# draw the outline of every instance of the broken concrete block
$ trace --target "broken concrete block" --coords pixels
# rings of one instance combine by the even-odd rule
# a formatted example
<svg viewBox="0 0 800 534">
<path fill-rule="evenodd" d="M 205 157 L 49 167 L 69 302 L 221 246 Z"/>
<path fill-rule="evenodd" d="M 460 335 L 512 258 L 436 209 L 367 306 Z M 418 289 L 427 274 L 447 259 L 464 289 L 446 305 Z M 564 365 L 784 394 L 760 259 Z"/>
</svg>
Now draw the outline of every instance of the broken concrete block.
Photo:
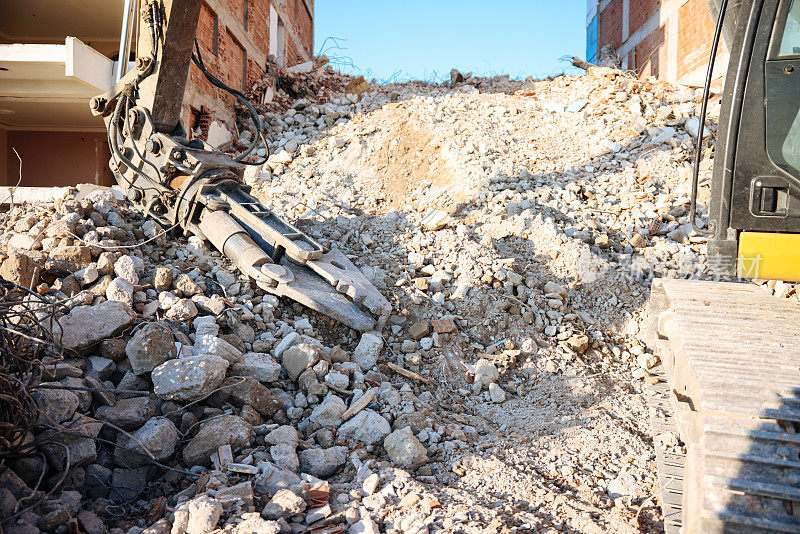
<svg viewBox="0 0 800 534">
<path fill-rule="evenodd" d="M 266 504 L 262 512 L 262 516 L 268 519 L 278 519 L 285 516 L 289 516 L 302 513 L 306 508 L 306 503 L 304 499 L 288 489 L 282 489 L 277 491 L 270 501 Z"/>
<path fill-rule="evenodd" d="M 222 504 L 217 500 L 207 495 L 201 495 L 189 501 L 188 508 L 188 521 L 186 530 L 186 534 L 207 534 L 215 529 L 223 511 Z"/>
<path fill-rule="evenodd" d="M 117 301 L 125 303 L 127 305 L 132 307 L 133 303 L 133 298 L 134 288 L 127 280 L 118 277 L 113 279 L 107 286 L 105 294 L 108 301 Z"/>
<path fill-rule="evenodd" d="M 309 421 L 313 422 L 325 427 L 339 427 L 342 423 L 342 417 L 347 408 L 343 400 L 337 396 L 330 394 L 323 402 L 316 406 L 309 417 Z"/>
<path fill-rule="evenodd" d="M 130 439 L 123 435 L 122 438 L 126 447 L 139 453 L 130 452 L 118 447 L 115 452 L 115 458 L 118 464 L 129 467 L 135 467 L 148 464 L 148 459 L 151 455 L 157 461 L 165 460 L 173 454 L 178 445 L 180 438 L 174 425 L 169 419 L 162 417 L 154 417 L 133 433 Z"/>
<path fill-rule="evenodd" d="M 68 431 L 48 430 L 39 436 L 42 443 L 42 448 L 50 465 L 57 471 L 62 471 L 67 468 L 80 467 L 94 462 L 97 456 L 96 443 L 94 439 L 98 436 L 103 425 L 102 423 L 86 416 L 78 415 L 70 422 L 63 425 Z M 68 432 L 75 429 L 75 433 Z"/>
<path fill-rule="evenodd" d="M 233 376 L 250 376 L 261 382 L 273 382 L 279 379 L 281 367 L 270 355 L 262 353 L 249 352 L 231 366 L 230 373 Z"/>
<path fill-rule="evenodd" d="M 319 360 L 319 349 L 314 345 L 307 343 L 303 343 L 289 348 L 283 353 L 282 361 L 282 365 L 290 379 L 296 381 L 302 372 L 316 364 Z"/>
<path fill-rule="evenodd" d="M 336 446 L 325 449 L 314 448 L 301 451 L 299 455 L 300 465 L 300 469 L 302 473 L 306 473 L 319 478 L 326 478 L 333 475 L 336 471 L 346 463 L 349 451 L 348 447 L 340 446 Z"/>
<path fill-rule="evenodd" d="M 229 364 L 225 359 L 210 354 L 185 358 L 170 360 L 156 367 L 151 374 L 155 394 L 162 399 L 189 402 L 206 397 L 222 382 Z"/>
<path fill-rule="evenodd" d="M 373 368 L 376 364 L 383 345 L 383 339 L 379 332 L 365 332 L 362 336 L 353 354 L 352 360 L 365 372 Z"/>
<path fill-rule="evenodd" d="M 111 488 L 109 495 L 110 500 L 117 502 L 130 502 L 138 498 L 147 487 L 152 480 L 153 468 L 149 466 L 131 469 L 119 468 L 114 469 L 112 473 Z"/>
<path fill-rule="evenodd" d="M 391 432 L 391 427 L 388 421 L 382 416 L 373 410 L 365 409 L 354 416 L 339 427 L 338 434 L 346 438 L 368 445 L 372 445 L 383 441 Z"/>
<path fill-rule="evenodd" d="M 234 137 L 231 131 L 221 122 L 217 120 L 213 120 L 209 126 L 207 138 L 208 144 L 219 150 L 223 151 L 233 143 Z"/>
<path fill-rule="evenodd" d="M 407 469 L 414 469 L 424 463 L 427 459 L 427 451 L 417 438 L 413 435 L 408 427 L 394 431 L 385 438 L 384 443 L 384 447 L 391 461 L 395 464 Z"/>
<path fill-rule="evenodd" d="M 0 276 L 4 279 L 27 288 L 35 287 L 38 282 L 38 271 L 41 266 L 27 255 L 16 251 L 11 251 L 0 267 Z"/>
<path fill-rule="evenodd" d="M 412 339 L 417 340 L 421 339 L 429 334 L 431 330 L 431 323 L 426 320 L 421 320 L 423 321 L 418 321 L 411 325 L 409 329 L 409 335 Z"/>
<path fill-rule="evenodd" d="M 95 415 L 97 419 L 108 422 L 125 430 L 134 430 L 139 428 L 156 415 L 158 411 L 158 406 L 156 402 L 149 397 L 134 397 L 132 398 L 122 399 L 113 406 L 102 406 L 96 410 Z"/>
<path fill-rule="evenodd" d="M 243 447 L 250 444 L 252 437 L 252 427 L 240 417 L 231 415 L 224 415 L 211 419 L 203 424 L 197 434 L 192 438 L 183 451 L 183 457 L 188 465 L 209 465 L 211 461 L 211 455 L 216 452 L 219 447 L 227 444 L 234 448 Z"/>
<path fill-rule="evenodd" d="M 235 363 L 241 359 L 243 353 L 238 349 L 226 341 L 213 335 L 198 335 L 195 339 L 195 343 L 192 349 L 193 354 L 198 355 L 212 355 L 220 357 L 226 360 L 230 363 Z"/>
<path fill-rule="evenodd" d="M 450 220 L 450 217 L 448 213 L 444 211 L 436 209 L 432 209 L 425 215 L 421 221 L 421 225 L 427 230 L 433 231 L 438 230 L 447 225 Z"/>
<path fill-rule="evenodd" d="M 130 305 L 123 302 L 110 300 L 94 306 L 79 306 L 72 309 L 69 313 L 52 326 L 54 337 L 60 340 L 65 350 L 82 351 L 106 339 L 117 335 L 133 324 L 136 316 Z"/>
<path fill-rule="evenodd" d="M 167 361 L 177 357 L 177 351 L 171 331 L 164 324 L 156 323 L 150 323 L 138 330 L 126 345 L 125 352 L 134 374 L 141 375 L 149 373 L 156 367 Z"/>
<path fill-rule="evenodd" d="M 79 398 L 74 392 L 66 390 L 54 389 L 43 389 L 35 390 L 32 396 L 40 413 L 39 420 L 41 424 L 59 424 L 71 419 L 77 410 L 79 403 Z"/>
<path fill-rule="evenodd" d="M 253 377 L 245 376 L 236 376 L 225 379 L 220 386 L 222 392 L 237 405 L 248 405 L 255 409 L 260 414 L 265 417 L 270 418 L 284 406 L 282 402 L 275 394 Z"/>
</svg>

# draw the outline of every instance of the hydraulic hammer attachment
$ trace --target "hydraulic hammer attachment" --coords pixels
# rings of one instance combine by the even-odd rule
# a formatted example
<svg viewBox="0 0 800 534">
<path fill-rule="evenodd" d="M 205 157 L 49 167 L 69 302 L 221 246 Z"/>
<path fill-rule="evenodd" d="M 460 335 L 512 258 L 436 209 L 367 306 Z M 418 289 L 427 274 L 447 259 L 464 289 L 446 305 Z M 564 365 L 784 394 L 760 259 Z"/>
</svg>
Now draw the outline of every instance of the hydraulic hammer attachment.
<svg viewBox="0 0 800 534">
<path fill-rule="evenodd" d="M 242 182 L 245 160 L 243 156 L 234 158 L 218 151 L 199 139 L 186 140 L 179 116 L 201 0 L 157 0 L 145 3 L 141 10 L 139 45 L 140 55 L 143 41 L 149 42 L 150 55 L 137 57 L 135 68 L 129 72 L 109 91 L 92 99 L 90 106 L 93 113 L 103 117 L 107 127 L 111 154 L 110 167 L 119 185 L 131 201 L 164 226 L 207 239 L 261 288 L 275 295 L 287 297 L 360 331 L 382 328 L 391 310 L 391 305 L 342 252 L 327 249 L 261 204 Z M 205 72 L 201 58 L 195 56 L 194 61 Z M 261 128 L 257 114 L 251 111 L 255 123 Z"/>
</svg>

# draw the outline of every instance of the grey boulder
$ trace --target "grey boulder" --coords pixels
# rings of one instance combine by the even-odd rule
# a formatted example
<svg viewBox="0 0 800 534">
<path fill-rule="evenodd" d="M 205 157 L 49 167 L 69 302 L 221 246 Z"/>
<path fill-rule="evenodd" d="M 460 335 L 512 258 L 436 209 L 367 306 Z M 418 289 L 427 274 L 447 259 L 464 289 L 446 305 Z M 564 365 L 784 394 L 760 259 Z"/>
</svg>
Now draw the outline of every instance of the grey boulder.
<svg viewBox="0 0 800 534">
<path fill-rule="evenodd" d="M 336 446 L 326 449 L 311 448 L 300 452 L 299 456 L 301 473 L 306 473 L 319 478 L 326 478 L 332 475 L 346 463 L 349 449 L 343 446 Z"/>
<path fill-rule="evenodd" d="M 152 371 L 151 378 L 153 382 L 155 395 L 165 400 L 173 400 L 181 402 L 188 402 L 198 400 L 207 396 L 220 385 L 224 378 L 228 365 L 227 361 L 217 356 L 209 355 L 204 355 L 170 360 L 158 366 Z"/>
</svg>

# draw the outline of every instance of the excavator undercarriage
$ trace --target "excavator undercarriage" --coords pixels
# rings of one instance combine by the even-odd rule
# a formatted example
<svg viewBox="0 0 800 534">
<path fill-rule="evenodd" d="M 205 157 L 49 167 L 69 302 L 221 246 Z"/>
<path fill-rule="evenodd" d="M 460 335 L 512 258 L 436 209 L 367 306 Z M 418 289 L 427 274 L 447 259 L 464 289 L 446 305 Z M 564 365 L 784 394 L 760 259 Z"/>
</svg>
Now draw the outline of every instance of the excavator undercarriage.
<svg viewBox="0 0 800 534">
<path fill-rule="evenodd" d="M 793 302 L 777 299 L 756 285 L 688 280 L 656 280 L 652 288 L 649 313 L 651 346 L 662 362 L 655 375 L 659 381 L 650 388 L 650 410 L 653 423 L 666 532 L 687 532 L 800 532 L 800 333 L 800 306 Z M 662 446 L 665 434 L 679 435 L 687 454 Z"/>
</svg>

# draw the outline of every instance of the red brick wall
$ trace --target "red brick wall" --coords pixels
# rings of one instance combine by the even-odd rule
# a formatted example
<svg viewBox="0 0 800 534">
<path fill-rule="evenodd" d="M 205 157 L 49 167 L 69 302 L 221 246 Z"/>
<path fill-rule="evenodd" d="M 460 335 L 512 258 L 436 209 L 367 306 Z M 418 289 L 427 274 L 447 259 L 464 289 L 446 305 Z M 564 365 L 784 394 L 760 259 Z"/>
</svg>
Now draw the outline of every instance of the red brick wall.
<svg viewBox="0 0 800 534">
<path fill-rule="evenodd" d="M 629 34 L 633 34 L 638 29 L 652 16 L 657 12 L 661 4 L 661 0 L 631 0 L 629 3 Z"/>
<path fill-rule="evenodd" d="M 285 66 L 291 66 L 296 64 L 300 61 L 303 61 L 298 56 L 297 50 L 292 40 L 287 35 L 285 41 Z"/>
<path fill-rule="evenodd" d="M 706 0 L 690 0 L 678 12 L 678 57 L 677 74 L 679 78 L 706 64 L 710 53 L 714 29 L 714 25 L 706 6 Z"/>
<path fill-rule="evenodd" d="M 296 26 L 303 46 L 307 54 L 313 55 L 314 51 L 313 34 L 313 22 L 302 0 L 298 0 L 299 4 L 299 10 L 298 15 L 295 19 L 296 21 Z"/>
<path fill-rule="evenodd" d="M 641 77 L 654 76 L 663 78 L 672 74 L 677 76 L 677 82 L 704 65 L 707 61 L 714 28 L 708 11 L 707 0 L 689 0 L 678 11 L 672 13 L 669 20 L 662 20 L 662 25 L 636 45 L 628 57 L 628 65 L 636 70 Z M 599 15 L 598 24 L 598 50 L 610 44 L 616 50 L 622 45 L 622 0 L 612 0 Z M 629 0 L 629 35 L 632 35 L 662 8 L 662 0 Z M 677 17 L 677 50 L 676 65 L 669 66 L 668 37 L 668 30 L 676 21 L 673 17 Z"/>
<path fill-rule="evenodd" d="M 247 38 L 242 37 L 237 23 L 231 28 L 225 28 L 224 20 L 231 21 L 225 14 L 215 14 L 210 5 L 202 4 L 200 17 L 198 21 L 197 34 L 205 64 L 209 71 L 233 88 L 246 91 L 264 74 L 265 58 L 269 51 L 269 22 L 270 2 L 280 0 L 222 0 L 230 14 L 246 28 Z M 286 26 L 284 58 L 287 66 L 296 64 L 300 55 L 290 36 L 290 28 L 299 35 L 305 54 L 313 54 L 313 20 L 302 0 L 283 0 L 288 20 L 283 20 Z M 234 99 L 227 93 L 211 85 L 193 64 L 190 69 L 189 91 L 193 91 L 192 101 L 184 104 L 198 109 L 202 106 L 212 114 L 232 111 Z M 241 36 L 244 42 L 237 41 L 235 35 Z M 216 40 L 214 28 L 217 19 Z"/>
<path fill-rule="evenodd" d="M 245 15 L 246 11 L 245 8 L 247 0 L 227 0 L 227 4 L 229 9 L 232 13 L 237 21 L 239 21 L 244 27 L 246 24 L 245 19 Z"/>
<path fill-rule="evenodd" d="M 667 74 L 668 50 L 665 42 L 666 38 L 665 26 L 662 25 L 635 47 L 634 52 L 636 70 L 641 77 L 645 78 L 649 76 L 663 77 Z"/>
<path fill-rule="evenodd" d="M 254 83 L 261 79 L 264 74 L 264 69 L 259 66 L 256 62 L 248 58 L 247 75 L 247 90 L 250 90 Z"/>
<path fill-rule="evenodd" d="M 219 35 L 214 36 L 214 21 L 216 17 L 214 13 L 206 4 L 202 4 L 200 16 L 198 23 L 197 34 L 204 65 L 212 75 L 220 77 L 219 64 L 219 57 L 221 50 Z M 212 101 L 217 99 L 220 95 L 220 91 L 210 83 L 202 73 L 199 68 L 191 63 L 189 75 L 189 82 L 211 97 L 209 100 L 209 107 L 213 108 Z M 214 38 L 216 37 L 216 54 L 214 50 L 215 46 Z"/>
<path fill-rule="evenodd" d="M 245 81 L 244 77 L 245 69 L 245 53 L 243 47 L 238 43 L 230 32 L 226 31 L 222 40 L 223 46 L 220 47 L 220 58 L 221 64 L 225 66 L 222 76 L 223 81 L 232 88 L 240 90 L 245 89 Z"/>
<path fill-rule="evenodd" d="M 622 45 L 622 0 L 612 0 L 608 6 L 599 14 L 598 25 L 598 37 L 599 49 L 606 45 L 610 45 L 617 49 Z"/>
<path fill-rule="evenodd" d="M 268 0 L 248 0 L 248 32 L 252 38 L 256 46 L 264 52 L 268 52 L 269 40 L 269 13 L 270 5 Z"/>
<path fill-rule="evenodd" d="M 198 42 L 203 47 L 203 51 L 206 52 L 211 53 L 214 48 L 213 46 L 214 34 L 214 21 L 216 17 L 212 10 L 204 3 L 200 5 L 201 7 L 196 34 Z"/>
</svg>

